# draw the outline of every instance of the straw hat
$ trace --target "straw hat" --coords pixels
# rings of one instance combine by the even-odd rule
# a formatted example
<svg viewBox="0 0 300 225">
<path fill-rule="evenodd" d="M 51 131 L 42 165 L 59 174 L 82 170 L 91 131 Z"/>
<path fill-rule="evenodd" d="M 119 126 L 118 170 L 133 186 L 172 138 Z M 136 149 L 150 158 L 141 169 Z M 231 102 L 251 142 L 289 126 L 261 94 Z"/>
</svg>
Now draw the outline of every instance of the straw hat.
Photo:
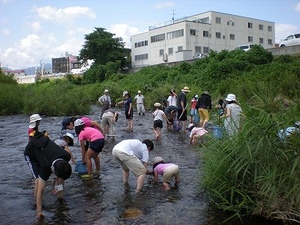
<svg viewBox="0 0 300 225">
<path fill-rule="evenodd" d="M 161 104 L 157 102 L 155 104 L 154 102 L 154 107 L 161 107 Z"/>
<path fill-rule="evenodd" d="M 154 165 L 155 164 L 163 161 L 162 157 L 154 157 L 153 160 Z"/>
<path fill-rule="evenodd" d="M 141 92 L 139 89 L 137 93 L 140 94 Z"/>
<path fill-rule="evenodd" d="M 187 87 L 185 87 L 180 91 L 187 93 L 191 92 L 189 88 L 190 87 L 185 86 Z"/>
</svg>

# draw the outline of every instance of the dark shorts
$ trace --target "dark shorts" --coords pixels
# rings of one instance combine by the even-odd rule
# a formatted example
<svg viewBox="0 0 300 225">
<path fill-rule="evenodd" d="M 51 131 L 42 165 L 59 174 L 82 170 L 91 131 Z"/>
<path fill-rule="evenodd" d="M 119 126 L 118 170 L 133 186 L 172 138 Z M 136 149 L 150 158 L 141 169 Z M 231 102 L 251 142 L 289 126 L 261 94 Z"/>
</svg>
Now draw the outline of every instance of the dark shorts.
<svg viewBox="0 0 300 225">
<path fill-rule="evenodd" d="M 182 121 L 186 121 L 187 119 L 187 113 L 186 109 L 182 115 L 183 110 L 182 109 L 178 109 L 178 111 L 177 116 L 178 120 Z"/>
<path fill-rule="evenodd" d="M 156 128 L 163 128 L 163 121 L 161 120 L 155 120 L 154 123 L 153 127 Z"/>
<path fill-rule="evenodd" d="M 93 150 L 93 151 L 98 153 L 102 152 L 102 148 L 104 147 L 104 141 L 105 143 L 104 139 L 100 139 L 96 140 L 92 142 L 90 142 L 89 148 Z"/>
<path fill-rule="evenodd" d="M 128 111 L 125 111 L 125 115 L 126 119 L 133 119 L 133 110 L 131 110 L 129 115 L 128 116 Z"/>
</svg>

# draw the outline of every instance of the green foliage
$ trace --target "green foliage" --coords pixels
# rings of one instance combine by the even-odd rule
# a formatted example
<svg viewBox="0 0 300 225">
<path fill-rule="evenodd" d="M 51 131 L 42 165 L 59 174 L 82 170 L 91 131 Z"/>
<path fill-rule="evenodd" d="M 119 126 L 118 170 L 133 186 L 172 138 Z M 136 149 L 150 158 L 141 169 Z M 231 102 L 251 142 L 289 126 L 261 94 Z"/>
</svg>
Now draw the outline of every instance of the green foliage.
<svg viewBox="0 0 300 225">
<path fill-rule="evenodd" d="M 1 67 L 0 69 L 0 84 L 5 84 L 3 83 L 10 84 L 17 84 L 16 80 L 14 79 L 12 75 L 6 75 L 3 73 Z"/>
<path fill-rule="evenodd" d="M 4 74 L 0 68 L 0 115 L 4 115 L 17 114 L 22 112 L 23 106 L 24 105 L 23 98 L 23 88 L 17 84 L 16 80 L 13 79 L 13 76 L 9 76 L 5 75 Z"/>
<path fill-rule="evenodd" d="M 106 29 L 102 28 L 95 28 L 95 29 L 92 33 L 85 35 L 85 42 L 82 49 L 80 51 L 80 58 L 84 60 L 93 59 L 94 59 L 96 64 L 100 64 L 104 65 L 109 62 L 117 60 L 124 60 L 121 58 L 124 58 L 123 53 L 124 43 L 122 42 L 122 38 L 114 37 L 114 34 L 111 33 L 106 31 Z"/>
<path fill-rule="evenodd" d="M 222 209 L 232 211 L 236 217 L 240 217 L 244 215 L 256 215 L 279 219 L 286 221 L 300 221 L 300 214 L 298 210 L 300 203 L 299 193 L 300 187 L 299 171 L 300 153 L 300 142 L 299 135 L 295 135 L 290 138 L 288 142 L 279 139 L 277 135 L 279 130 L 289 126 L 299 119 L 299 101 L 297 100 L 287 108 L 284 104 L 284 98 L 279 98 L 276 87 L 269 87 L 259 82 L 254 88 L 252 82 L 247 83 L 243 83 L 243 86 L 252 90 L 252 97 L 246 102 L 244 98 L 242 100 L 242 106 L 245 117 L 243 128 L 239 134 L 232 139 L 227 138 L 221 141 L 211 139 L 209 145 L 203 152 L 204 168 L 204 174 L 203 185 L 206 189 L 212 201 Z"/>
</svg>

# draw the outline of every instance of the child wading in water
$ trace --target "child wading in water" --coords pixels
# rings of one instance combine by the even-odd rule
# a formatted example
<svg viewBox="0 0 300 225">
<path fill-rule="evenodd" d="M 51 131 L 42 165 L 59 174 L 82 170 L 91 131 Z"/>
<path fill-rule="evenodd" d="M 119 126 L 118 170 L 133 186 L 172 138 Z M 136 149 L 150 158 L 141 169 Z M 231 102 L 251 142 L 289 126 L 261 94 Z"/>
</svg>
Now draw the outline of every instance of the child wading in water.
<svg viewBox="0 0 300 225">
<path fill-rule="evenodd" d="M 75 131 L 79 138 L 80 144 L 81 144 L 82 156 L 82 164 L 86 163 L 87 164 L 87 168 L 88 174 L 90 177 L 92 174 L 92 163 L 91 159 L 93 158 L 96 166 L 96 172 L 95 170 L 97 176 L 99 175 L 100 167 L 100 161 L 99 156 L 98 156 L 104 146 L 104 137 L 102 133 L 98 130 L 94 128 L 90 127 L 85 127 L 84 123 L 81 119 L 77 119 L 74 123 L 75 127 Z M 88 149 L 86 151 L 85 145 L 85 141 L 88 141 L 89 143 Z"/>
<path fill-rule="evenodd" d="M 172 178 L 174 178 L 175 186 L 177 186 L 180 181 L 179 172 L 179 166 L 173 163 L 165 163 L 161 157 L 155 157 L 153 160 L 153 173 L 154 177 L 153 181 L 156 182 L 158 181 L 158 175 L 161 175 L 163 178 L 163 189 L 166 191 L 170 190 L 170 188 L 169 183 Z"/>
<path fill-rule="evenodd" d="M 160 103 L 156 103 L 154 104 L 155 110 L 153 113 L 154 122 L 153 125 L 153 132 L 155 133 L 156 139 L 157 140 L 161 140 L 161 130 L 163 127 L 163 117 L 167 122 L 167 124 L 170 124 L 170 122 L 164 112 L 164 111 L 161 110 L 161 105 Z"/>
</svg>

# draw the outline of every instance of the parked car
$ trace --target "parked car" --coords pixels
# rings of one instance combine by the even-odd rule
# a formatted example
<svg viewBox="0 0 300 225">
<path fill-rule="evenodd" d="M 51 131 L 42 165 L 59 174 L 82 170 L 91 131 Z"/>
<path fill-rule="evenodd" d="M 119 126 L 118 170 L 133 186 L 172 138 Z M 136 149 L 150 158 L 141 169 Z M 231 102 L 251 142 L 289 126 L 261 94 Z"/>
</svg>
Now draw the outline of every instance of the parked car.
<svg viewBox="0 0 300 225">
<path fill-rule="evenodd" d="M 192 57 L 195 58 L 203 58 L 207 56 L 208 55 L 205 55 L 201 53 L 197 53 Z"/>
<path fill-rule="evenodd" d="M 245 51 L 248 51 L 255 46 L 252 44 L 243 44 L 245 45 L 240 45 L 235 48 L 235 50 L 239 50 L 238 49 Z"/>
<path fill-rule="evenodd" d="M 284 39 L 283 39 L 279 45 L 279 47 L 291 46 L 296 45 L 300 45 L 300 34 L 293 34 L 288 36 Z"/>
</svg>

